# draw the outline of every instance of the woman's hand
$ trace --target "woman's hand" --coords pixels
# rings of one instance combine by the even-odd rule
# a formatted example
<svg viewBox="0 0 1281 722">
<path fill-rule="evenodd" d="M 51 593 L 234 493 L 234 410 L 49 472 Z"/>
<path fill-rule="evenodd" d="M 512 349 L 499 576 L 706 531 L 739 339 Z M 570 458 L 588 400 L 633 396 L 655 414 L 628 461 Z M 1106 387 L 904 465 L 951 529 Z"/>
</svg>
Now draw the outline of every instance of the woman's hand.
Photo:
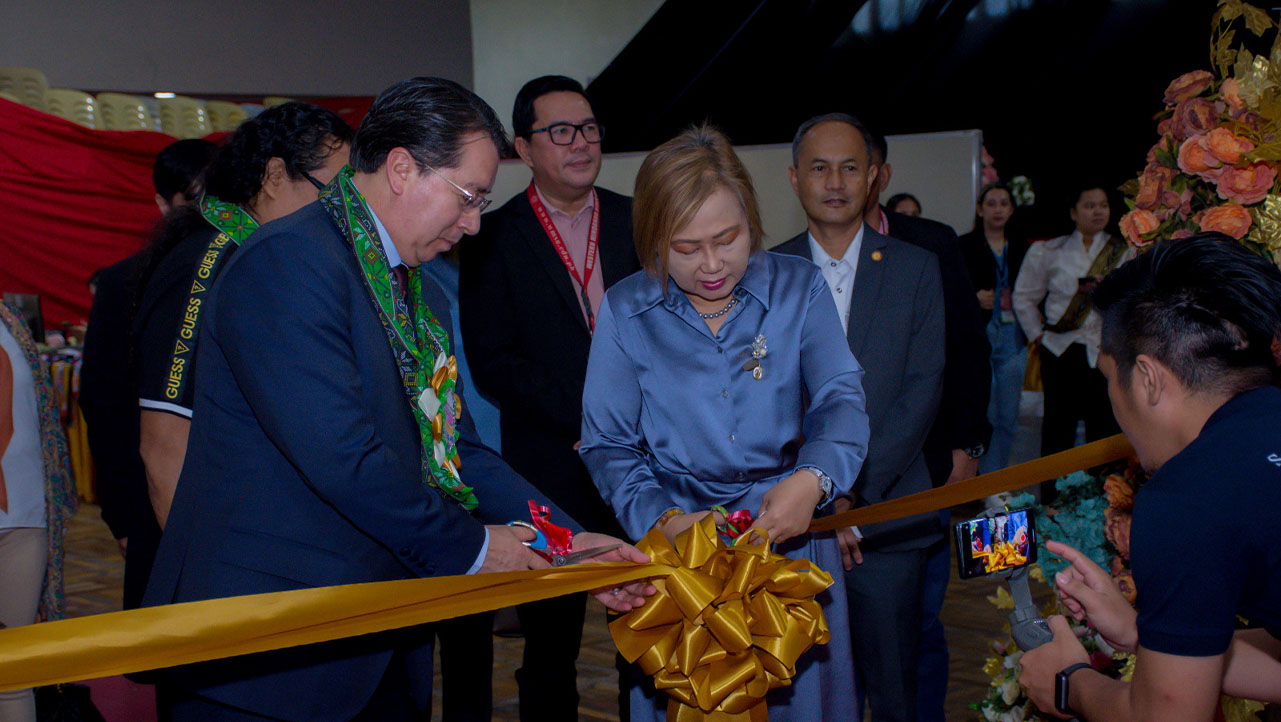
<svg viewBox="0 0 1281 722">
<path fill-rule="evenodd" d="M 701 511 L 676 515 L 661 524 L 659 528 L 674 547 L 676 538 L 685 531 L 709 514 L 713 514 L 715 523 L 719 526 L 726 523 L 722 515 L 708 511 Z"/>
<path fill-rule="evenodd" d="M 990 311 L 994 309 L 995 296 L 993 288 L 976 291 L 977 298 L 980 306 L 983 310 Z"/>
<path fill-rule="evenodd" d="M 808 529 L 817 505 L 823 499 L 823 492 L 817 474 L 807 469 L 802 469 L 778 482 L 764 495 L 759 515 L 754 524 L 746 533 L 750 534 L 756 531 L 768 532 L 770 543 L 780 543 L 804 533 Z"/>
</svg>

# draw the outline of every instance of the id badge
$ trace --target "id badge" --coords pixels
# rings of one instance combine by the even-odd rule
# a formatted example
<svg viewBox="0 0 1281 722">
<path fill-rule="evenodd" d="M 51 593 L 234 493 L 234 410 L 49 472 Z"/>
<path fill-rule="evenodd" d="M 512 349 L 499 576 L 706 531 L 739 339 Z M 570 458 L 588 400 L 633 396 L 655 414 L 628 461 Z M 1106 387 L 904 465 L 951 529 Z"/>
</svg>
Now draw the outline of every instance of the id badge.
<svg viewBox="0 0 1281 722">
<path fill-rule="evenodd" d="M 1015 323 L 1015 313 L 1011 310 L 1003 310 L 1000 311 L 1000 322 L 1003 324 Z"/>
</svg>

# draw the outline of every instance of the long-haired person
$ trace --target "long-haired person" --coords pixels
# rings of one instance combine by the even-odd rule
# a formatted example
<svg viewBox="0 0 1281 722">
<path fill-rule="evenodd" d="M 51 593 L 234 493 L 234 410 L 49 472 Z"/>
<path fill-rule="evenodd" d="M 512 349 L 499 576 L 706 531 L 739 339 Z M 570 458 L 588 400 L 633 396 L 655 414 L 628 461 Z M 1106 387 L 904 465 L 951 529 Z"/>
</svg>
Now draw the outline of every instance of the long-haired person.
<svg viewBox="0 0 1281 722">
<path fill-rule="evenodd" d="M 988 339 L 991 346 L 992 384 L 987 416 L 993 427 L 991 441 L 985 454 L 979 460 L 979 474 L 1005 468 L 1008 463 L 1018 419 L 1019 405 L 1026 362 L 1026 340 L 1019 326 L 1013 308 L 1013 289 L 1027 251 L 1026 244 L 1019 239 L 1010 238 L 1007 232 L 1015 207 L 1010 189 L 1003 184 L 989 184 L 980 191 L 976 204 L 976 222 L 973 231 L 961 237 L 962 253 L 984 317 Z"/>
<path fill-rule="evenodd" d="M 586 377 L 581 454 L 596 484 L 629 535 L 636 539 L 657 527 L 671 540 L 717 507 L 749 510 L 780 553 L 807 559 L 837 577 L 843 565 L 835 534 L 805 532 L 815 512 L 852 487 L 866 453 L 868 435 L 860 368 L 848 348 L 825 280 L 813 263 L 763 251 L 759 211 L 750 178 L 724 135 L 705 126 L 687 131 L 651 152 L 638 172 L 633 206 L 634 237 L 643 269 L 608 290 L 596 326 Z M 793 685 L 772 691 L 767 698 L 771 720 L 851 719 L 854 715 L 854 686 L 844 586 L 838 583 L 819 595 L 832 636 L 828 644 L 814 647 L 800 659 Z M 630 711 L 634 722 L 663 719 L 667 696 L 644 684 L 632 689 Z"/>
<path fill-rule="evenodd" d="M 239 126 L 205 172 L 205 193 L 199 202 L 175 211 L 159 232 L 146 266 L 135 325 L 137 337 L 136 359 L 139 371 L 140 444 L 153 510 L 163 529 L 185 456 L 194 396 L 194 363 L 206 296 L 218 272 L 244 239 L 263 224 L 292 213 L 316 200 L 318 191 L 346 164 L 353 130 L 332 111 L 308 103 L 290 102 L 268 109 Z"/>
</svg>

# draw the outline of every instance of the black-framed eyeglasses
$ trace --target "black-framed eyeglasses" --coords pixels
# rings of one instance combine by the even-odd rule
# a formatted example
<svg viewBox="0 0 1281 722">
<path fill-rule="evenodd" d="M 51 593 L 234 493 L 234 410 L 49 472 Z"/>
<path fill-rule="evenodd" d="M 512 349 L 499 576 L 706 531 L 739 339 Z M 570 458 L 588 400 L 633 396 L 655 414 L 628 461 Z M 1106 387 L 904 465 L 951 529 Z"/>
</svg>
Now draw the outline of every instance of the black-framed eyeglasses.
<svg viewBox="0 0 1281 722">
<path fill-rule="evenodd" d="M 573 144 L 577 134 L 581 132 L 585 141 L 593 144 L 602 142 L 604 129 L 602 125 L 595 121 L 589 121 L 580 124 L 562 123 L 553 123 L 543 128 L 530 130 L 530 134 L 546 132 L 549 138 L 553 144 L 565 146 Z"/>
<path fill-rule="evenodd" d="M 322 190 L 325 186 L 325 184 L 321 182 L 309 173 L 305 171 L 300 171 L 303 177 L 319 190 Z"/>
<path fill-rule="evenodd" d="M 425 168 L 444 180 L 461 194 L 464 197 L 463 206 L 469 209 L 475 209 L 482 212 L 492 203 L 492 199 L 485 198 L 484 196 L 474 193 L 462 187 L 432 167 L 424 164 Z"/>
</svg>

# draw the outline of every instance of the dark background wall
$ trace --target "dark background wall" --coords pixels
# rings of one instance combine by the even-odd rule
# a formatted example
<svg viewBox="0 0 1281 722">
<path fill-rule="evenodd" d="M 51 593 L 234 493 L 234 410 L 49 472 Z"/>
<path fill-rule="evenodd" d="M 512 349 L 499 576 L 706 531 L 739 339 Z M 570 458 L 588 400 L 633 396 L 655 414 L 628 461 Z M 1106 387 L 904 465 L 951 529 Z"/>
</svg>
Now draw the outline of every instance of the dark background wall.
<svg viewBox="0 0 1281 722">
<path fill-rule="evenodd" d="M 1157 140 L 1152 115 L 1161 109 L 1162 90 L 1180 73 L 1209 66 L 1210 20 L 1217 4 L 1212 0 L 809 0 L 689 2 L 669 0 L 589 88 L 609 128 L 606 151 L 648 150 L 693 122 L 710 119 L 740 144 L 789 142 L 797 125 L 811 115 L 838 110 L 854 113 L 888 134 L 979 128 L 1003 178 L 1029 175 L 1038 194 L 1037 208 L 1024 216 L 1035 236 L 1063 232 L 1067 225 L 1067 189 L 1090 177 L 1113 188 L 1141 171 L 1147 149 Z"/>
</svg>

